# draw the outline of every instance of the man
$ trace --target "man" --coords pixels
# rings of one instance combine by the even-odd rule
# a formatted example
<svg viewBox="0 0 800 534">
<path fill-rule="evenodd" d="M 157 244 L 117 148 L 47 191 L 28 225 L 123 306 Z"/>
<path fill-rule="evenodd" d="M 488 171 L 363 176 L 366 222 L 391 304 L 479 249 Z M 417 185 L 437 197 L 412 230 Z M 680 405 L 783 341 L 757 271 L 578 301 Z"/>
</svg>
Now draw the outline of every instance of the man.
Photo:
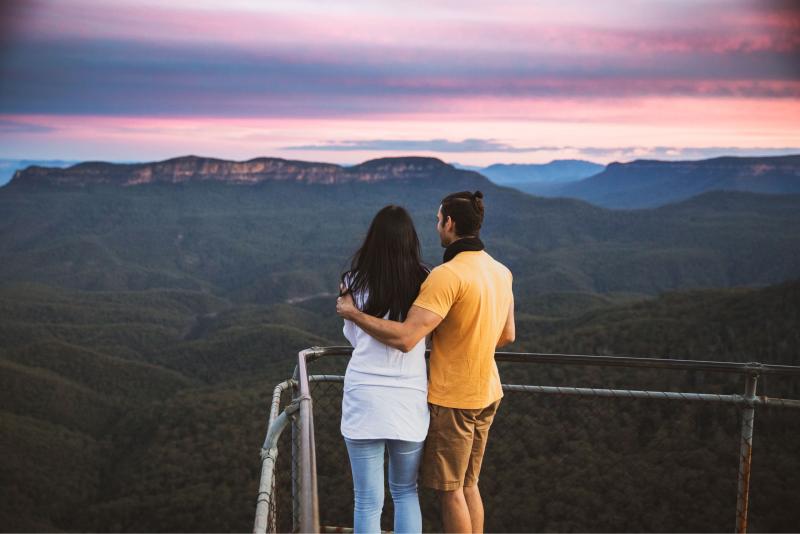
<svg viewBox="0 0 800 534">
<path fill-rule="evenodd" d="M 494 357 L 495 349 L 514 341 L 515 331 L 511 272 L 485 252 L 479 234 L 484 214 L 483 193 L 466 191 L 449 195 L 443 199 L 437 214 L 437 230 L 444 248 L 444 263 L 431 271 L 404 322 L 384 320 L 362 313 L 354 305 L 350 295 L 342 295 L 337 301 L 337 314 L 350 320 L 379 341 L 405 352 L 409 351 L 424 337 L 433 331 L 428 398 L 431 418 L 421 469 L 421 484 L 440 491 L 443 527 L 446 532 L 483 532 L 484 511 L 478 487 L 478 478 L 490 427 L 503 393 Z"/>
</svg>

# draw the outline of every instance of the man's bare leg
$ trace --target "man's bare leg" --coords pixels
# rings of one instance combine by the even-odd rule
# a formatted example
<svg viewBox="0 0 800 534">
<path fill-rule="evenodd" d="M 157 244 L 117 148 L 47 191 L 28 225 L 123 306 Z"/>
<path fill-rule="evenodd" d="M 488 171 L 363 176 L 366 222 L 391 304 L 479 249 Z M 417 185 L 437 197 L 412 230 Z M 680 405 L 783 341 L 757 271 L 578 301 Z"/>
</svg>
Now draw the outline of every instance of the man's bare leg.
<svg viewBox="0 0 800 534">
<path fill-rule="evenodd" d="M 440 494 L 441 501 L 442 517 L 444 532 L 451 533 L 468 533 L 472 532 L 472 525 L 470 517 L 470 511 L 468 507 L 464 492 L 460 487 L 459 489 L 451 491 L 441 491 Z"/>
<path fill-rule="evenodd" d="M 472 534 L 478 534 L 483 533 L 484 521 L 484 510 L 480 493 L 477 484 L 463 488 L 463 492 L 468 509 L 471 522 Z"/>
</svg>

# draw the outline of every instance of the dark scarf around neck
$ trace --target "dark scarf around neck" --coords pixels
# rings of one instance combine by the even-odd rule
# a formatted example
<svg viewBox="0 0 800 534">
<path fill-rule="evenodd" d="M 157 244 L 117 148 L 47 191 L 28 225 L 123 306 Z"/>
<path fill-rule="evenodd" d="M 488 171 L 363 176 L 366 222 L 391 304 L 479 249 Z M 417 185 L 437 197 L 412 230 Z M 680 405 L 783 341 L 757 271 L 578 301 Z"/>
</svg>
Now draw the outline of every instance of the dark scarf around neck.
<svg viewBox="0 0 800 534">
<path fill-rule="evenodd" d="M 446 247 L 443 258 L 443 263 L 448 262 L 461 252 L 468 251 L 479 251 L 485 249 L 483 242 L 477 237 L 470 236 L 458 239 Z"/>
</svg>

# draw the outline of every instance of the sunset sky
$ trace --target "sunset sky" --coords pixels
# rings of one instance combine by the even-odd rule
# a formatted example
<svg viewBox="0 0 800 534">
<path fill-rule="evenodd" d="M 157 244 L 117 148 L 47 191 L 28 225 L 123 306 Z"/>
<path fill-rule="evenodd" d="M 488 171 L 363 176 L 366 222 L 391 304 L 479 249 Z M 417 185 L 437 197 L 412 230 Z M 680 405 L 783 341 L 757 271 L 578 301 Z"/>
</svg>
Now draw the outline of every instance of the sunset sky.
<svg viewBox="0 0 800 534">
<path fill-rule="evenodd" d="M 0 4 L 0 158 L 149 161 L 190 154 L 241 160 L 262 156 L 349 163 L 385 156 L 428 155 L 463 164 L 482 165 L 497 162 L 545 162 L 559 158 L 582 158 L 602 163 L 640 158 L 695 159 L 719 155 L 800 153 L 800 2 L 736 0 L 618 0 L 611 2 L 564 0 L 490 2 L 466 0 L 340 1 L 180 0 L 25 0 Z"/>
</svg>

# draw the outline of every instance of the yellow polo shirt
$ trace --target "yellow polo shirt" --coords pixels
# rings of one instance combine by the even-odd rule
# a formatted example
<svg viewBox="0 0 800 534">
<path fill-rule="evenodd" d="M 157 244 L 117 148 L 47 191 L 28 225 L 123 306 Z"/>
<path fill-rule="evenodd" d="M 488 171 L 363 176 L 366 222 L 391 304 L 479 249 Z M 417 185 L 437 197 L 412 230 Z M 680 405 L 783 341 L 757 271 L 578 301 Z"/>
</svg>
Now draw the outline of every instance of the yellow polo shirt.
<svg viewBox="0 0 800 534">
<path fill-rule="evenodd" d="M 504 328 L 512 298 L 512 276 L 511 271 L 484 251 L 466 251 L 458 254 L 451 260 L 433 269 L 422 285 L 414 304 L 441 316 L 443 320 L 433 333 L 431 350 L 428 401 L 433 404 L 452 408 L 471 409 L 483 408 L 503 397 L 499 375 L 494 357 L 497 342 Z"/>
</svg>

